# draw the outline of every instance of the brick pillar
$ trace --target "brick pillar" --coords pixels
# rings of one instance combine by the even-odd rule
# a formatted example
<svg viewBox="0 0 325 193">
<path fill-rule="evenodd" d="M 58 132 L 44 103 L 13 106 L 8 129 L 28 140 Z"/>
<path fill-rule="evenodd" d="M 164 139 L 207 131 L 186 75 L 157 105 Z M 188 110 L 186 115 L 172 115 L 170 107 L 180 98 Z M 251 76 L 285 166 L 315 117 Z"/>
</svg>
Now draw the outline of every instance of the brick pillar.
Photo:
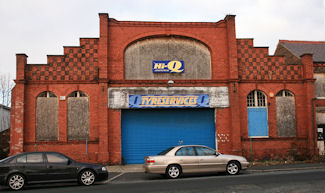
<svg viewBox="0 0 325 193">
<path fill-rule="evenodd" d="M 313 120 L 314 122 L 313 115 L 312 109 L 313 109 L 312 105 L 312 101 L 315 96 L 314 80 L 313 75 L 313 59 L 312 54 L 303 54 L 302 56 L 301 54 L 301 59 L 304 69 L 305 87 L 306 91 L 306 95 L 305 97 L 306 101 L 305 106 L 306 104 L 306 121 L 307 119 L 306 128 L 308 136 L 308 148 L 311 155 L 315 155 L 313 154 L 318 152 L 314 152 L 315 148 L 317 151 L 317 137 L 316 128 L 314 128 Z"/>
<path fill-rule="evenodd" d="M 313 58 L 312 54 L 304 54 L 299 57 L 301 57 L 302 65 L 303 63 L 304 74 L 304 78 L 307 79 L 313 79 Z"/>
<path fill-rule="evenodd" d="M 108 13 L 99 13 L 100 21 L 100 34 L 98 51 L 99 65 L 99 79 L 98 108 L 99 142 L 99 147 L 98 162 L 106 163 L 109 161 L 108 142 Z"/>
<path fill-rule="evenodd" d="M 10 140 L 10 155 L 13 155 L 24 151 L 24 102 L 25 76 L 24 72 L 25 70 L 25 66 L 27 63 L 27 58 L 28 56 L 24 54 L 16 54 L 17 69 L 16 70 L 16 81 L 15 79 L 16 84 L 14 89 L 12 91 L 12 100 L 11 117 Z"/>
<path fill-rule="evenodd" d="M 229 92 L 230 112 L 230 118 L 231 132 L 232 152 L 235 154 L 240 155 L 242 154 L 241 139 L 240 111 L 238 109 L 240 108 L 240 104 L 239 85 L 237 82 L 232 82 L 228 84 Z"/>
<path fill-rule="evenodd" d="M 106 13 L 99 13 L 100 21 L 100 35 L 98 49 L 98 54 L 99 72 L 99 77 L 100 81 L 102 79 L 107 80 L 108 76 L 108 14 Z"/>
<path fill-rule="evenodd" d="M 235 28 L 235 16 L 233 15 L 228 15 L 225 17 L 227 32 L 227 39 L 228 55 L 229 73 L 229 79 L 234 80 L 238 80 L 238 73 L 237 54 L 237 44 Z"/>
<path fill-rule="evenodd" d="M 235 154 L 241 154 L 242 150 L 241 144 L 240 127 L 241 129 L 240 122 L 240 113 L 237 109 L 240 107 L 239 100 L 239 93 L 238 74 L 237 51 L 237 44 L 235 28 L 235 15 L 227 15 L 225 18 L 227 29 L 227 37 L 228 59 L 228 63 L 229 67 L 228 78 L 231 81 L 228 86 L 229 90 L 230 113 L 231 136 L 232 146 L 232 152 Z"/>
</svg>

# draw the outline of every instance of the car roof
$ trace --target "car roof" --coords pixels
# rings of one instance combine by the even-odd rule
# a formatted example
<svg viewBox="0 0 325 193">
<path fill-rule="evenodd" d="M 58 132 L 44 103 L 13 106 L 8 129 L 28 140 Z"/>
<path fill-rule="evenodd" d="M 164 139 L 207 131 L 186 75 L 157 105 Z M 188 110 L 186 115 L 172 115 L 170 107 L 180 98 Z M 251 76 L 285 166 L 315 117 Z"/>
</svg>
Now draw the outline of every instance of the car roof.
<svg viewBox="0 0 325 193">
<path fill-rule="evenodd" d="M 191 146 L 200 147 L 208 147 L 204 145 L 178 145 L 180 146 L 175 146 L 175 148 L 178 147 L 187 147 Z"/>
</svg>

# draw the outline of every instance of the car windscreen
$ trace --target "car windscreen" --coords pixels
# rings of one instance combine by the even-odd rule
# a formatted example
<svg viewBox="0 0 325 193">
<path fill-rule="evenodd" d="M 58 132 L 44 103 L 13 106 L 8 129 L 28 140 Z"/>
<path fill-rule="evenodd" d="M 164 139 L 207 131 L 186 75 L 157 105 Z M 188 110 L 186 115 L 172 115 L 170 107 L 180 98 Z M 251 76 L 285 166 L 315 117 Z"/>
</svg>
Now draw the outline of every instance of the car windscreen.
<svg viewBox="0 0 325 193">
<path fill-rule="evenodd" d="M 6 160 L 9 160 L 13 157 L 7 157 L 7 158 L 0 160 L 0 163 L 4 163 L 8 161 Z"/>
<path fill-rule="evenodd" d="M 158 155 L 164 155 L 168 153 L 168 152 L 174 148 L 175 147 L 171 147 L 159 153 Z"/>
</svg>

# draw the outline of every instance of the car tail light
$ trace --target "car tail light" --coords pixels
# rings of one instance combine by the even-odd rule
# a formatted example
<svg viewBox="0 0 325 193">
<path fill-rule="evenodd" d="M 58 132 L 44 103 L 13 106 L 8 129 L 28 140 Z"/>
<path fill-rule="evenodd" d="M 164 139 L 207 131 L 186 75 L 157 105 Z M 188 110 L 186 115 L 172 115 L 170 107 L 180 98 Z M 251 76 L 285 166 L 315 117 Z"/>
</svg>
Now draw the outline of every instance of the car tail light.
<svg viewBox="0 0 325 193">
<path fill-rule="evenodd" d="M 155 160 L 151 158 L 147 158 L 146 161 L 146 163 L 155 163 Z"/>
</svg>

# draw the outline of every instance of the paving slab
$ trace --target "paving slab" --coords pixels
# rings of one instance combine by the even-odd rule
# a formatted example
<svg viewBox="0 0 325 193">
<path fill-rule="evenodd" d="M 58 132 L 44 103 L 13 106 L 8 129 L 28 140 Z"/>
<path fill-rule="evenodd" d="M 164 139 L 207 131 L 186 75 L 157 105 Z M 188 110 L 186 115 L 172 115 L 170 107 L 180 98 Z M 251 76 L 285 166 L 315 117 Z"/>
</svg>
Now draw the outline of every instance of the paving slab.
<svg viewBox="0 0 325 193">
<path fill-rule="evenodd" d="M 262 166 L 260 165 L 256 166 L 252 166 L 247 169 L 248 172 L 260 172 L 275 171 L 294 170 L 313 169 L 321 168 L 325 168 L 325 163 L 321 162 L 323 163 L 308 163 L 290 164 L 272 165 Z M 131 164 L 129 165 L 119 165 L 107 166 L 108 170 L 108 172 L 113 173 L 135 173 L 144 172 L 143 164 Z"/>
</svg>

